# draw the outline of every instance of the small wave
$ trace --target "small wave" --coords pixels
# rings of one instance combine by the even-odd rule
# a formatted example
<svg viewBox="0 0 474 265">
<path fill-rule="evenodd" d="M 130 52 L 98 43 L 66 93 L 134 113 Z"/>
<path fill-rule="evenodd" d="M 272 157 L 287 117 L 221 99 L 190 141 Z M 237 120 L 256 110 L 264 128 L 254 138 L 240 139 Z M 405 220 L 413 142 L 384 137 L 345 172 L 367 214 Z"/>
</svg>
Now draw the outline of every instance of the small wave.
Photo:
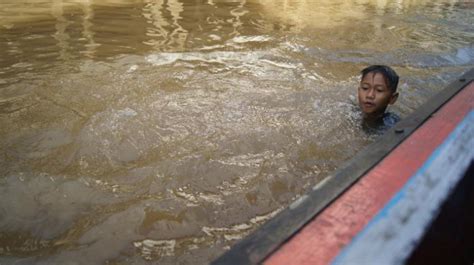
<svg viewBox="0 0 474 265">
<path fill-rule="evenodd" d="M 458 66 L 470 65 L 474 63 L 474 47 L 469 46 L 467 47 L 460 47 L 451 52 L 443 53 L 430 52 L 428 51 L 424 53 L 414 52 L 410 52 L 406 50 L 399 50 L 389 54 L 378 52 L 368 53 L 362 50 L 358 51 L 348 50 L 335 53 L 328 50 L 314 50 L 308 51 L 307 55 L 313 58 L 318 58 L 322 57 L 329 61 L 346 63 L 369 64 L 405 65 L 410 65 L 423 68 L 426 67 L 435 67 Z"/>
<path fill-rule="evenodd" d="M 252 73 L 257 76 L 261 67 L 267 69 L 268 66 L 286 70 L 291 69 L 297 69 L 299 65 L 297 62 L 290 61 L 285 57 L 275 55 L 275 51 L 234 52 L 216 51 L 214 52 L 205 53 L 199 52 L 177 53 L 164 53 L 152 54 L 145 57 L 145 60 L 152 65 L 157 66 L 173 65 L 182 62 L 190 63 L 191 62 L 201 62 L 207 64 L 215 64 L 222 65 L 226 70 L 231 69 L 244 67 L 247 68 L 252 68 Z"/>
<path fill-rule="evenodd" d="M 296 69 L 297 67 L 297 65 L 289 63 L 277 62 L 265 59 L 263 59 L 260 61 L 276 66 L 280 68 L 292 69 Z"/>
<path fill-rule="evenodd" d="M 273 217 L 283 209 L 279 208 L 264 215 L 258 215 L 246 222 L 234 225 L 230 227 L 211 227 L 203 226 L 202 231 L 208 236 L 216 238 L 223 237 L 226 241 L 230 241 L 240 239 L 246 235 L 257 225 L 265 222 Z"/>
<path fill-rule="evenodd" d="M 266 54 L 265 52 L 231 52 L 218 51 L 214 52 L 204 53 L 196 52 L 174 53 L 162 53 L 154 54 L 146 56 L 145 60 L 150 63 L 156 66 L 171 64 L 175 63 L 179 61 L 200 61 L 210 63 L 220 63 L 239 62 L 251 63 L 256 62 Z"/>
<path fill-rule="evenodd" d="M 253 42 L 267 42 L 272 40 L 272 38 L 268 36 L 236 36 L 238 37 L 234 37 L 231 41 L 235 43 L 240 43 L 238 44 Z"/>
<path fill-rule="evenodd" d="M 176 240 L 156 240 L 146 239 L 142 241 L 133 242 L 135 247 L 140 250 L 141 254 L 146 260 L 150 260 L 155 257 L 168 256 L 173 256 L 175 250 L 176 244 Z"/>
<path fill-rule="evenodd" d="M 474 47 L 462 47 L 464 48 L 459 48 L 455 54 L 449 54 L 442 57 L 446 59 L 454 64 L 458 64 L 462 65 L 473 64 L 474 62 Z"/>
</svg>

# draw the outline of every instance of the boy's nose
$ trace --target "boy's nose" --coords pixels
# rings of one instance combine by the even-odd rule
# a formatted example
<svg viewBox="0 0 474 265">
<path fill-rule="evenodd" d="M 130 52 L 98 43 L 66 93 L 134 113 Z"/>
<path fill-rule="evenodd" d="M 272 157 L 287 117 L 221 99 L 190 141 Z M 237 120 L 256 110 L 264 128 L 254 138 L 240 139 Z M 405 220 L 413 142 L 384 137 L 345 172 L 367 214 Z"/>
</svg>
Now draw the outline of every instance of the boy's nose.
<svg viewBox="0 0 474 265">
<path fill-rule="evenodd" d="M 368 97 L 366 98 L 374 98 L 375 96 L 375 90 L 373 89 L 369 89 L 369 91 L 368 91 L 366 96 Z"/>
</svg>

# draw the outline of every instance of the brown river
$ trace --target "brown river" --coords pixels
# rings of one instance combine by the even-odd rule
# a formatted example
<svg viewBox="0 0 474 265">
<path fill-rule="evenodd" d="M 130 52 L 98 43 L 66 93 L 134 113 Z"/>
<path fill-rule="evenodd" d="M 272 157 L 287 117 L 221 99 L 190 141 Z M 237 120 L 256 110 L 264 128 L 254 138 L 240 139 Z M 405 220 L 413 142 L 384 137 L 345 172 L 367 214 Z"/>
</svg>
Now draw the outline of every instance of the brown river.
<svg viewBox="0 0 474 265">
<path fill-rule="evenodd" d="M 376 138 L 362 130 L 355 100 L 359 70 L 370 64 L 391 64 L 401 77 L 399 101 L 390 109 L 404 118 L 461 74 L 474 66 L 474 5 L 472 1 L 436 0 L 139 0 L 0 0 L 0 264 L 207 264 L 324 178 Z"/>
</svg>

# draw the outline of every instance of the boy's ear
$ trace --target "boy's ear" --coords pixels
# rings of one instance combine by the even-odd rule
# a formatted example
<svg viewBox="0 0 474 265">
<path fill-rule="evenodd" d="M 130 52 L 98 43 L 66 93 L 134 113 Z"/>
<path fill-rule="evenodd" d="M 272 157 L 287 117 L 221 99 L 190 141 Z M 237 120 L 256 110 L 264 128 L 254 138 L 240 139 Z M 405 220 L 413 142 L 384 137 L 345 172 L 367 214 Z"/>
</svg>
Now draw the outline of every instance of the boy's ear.
<svg viewBox="0 0 474 265">
<path fill-rule="evenodd" d="M 394 104 L 398 98 L 399 93 L 397 92 L 393 94 L 392 95 L 389 102 L 390 105 Z"/>
</svg>

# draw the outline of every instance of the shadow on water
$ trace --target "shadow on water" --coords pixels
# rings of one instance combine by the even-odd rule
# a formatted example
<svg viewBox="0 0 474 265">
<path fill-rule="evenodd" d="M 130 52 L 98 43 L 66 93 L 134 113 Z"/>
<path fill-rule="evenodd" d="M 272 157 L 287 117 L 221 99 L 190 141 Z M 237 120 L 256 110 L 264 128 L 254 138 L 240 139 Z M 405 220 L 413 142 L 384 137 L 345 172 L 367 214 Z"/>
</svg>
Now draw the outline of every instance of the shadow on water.
<svg viewBox="0 0 474 265">
<path fill-rule="evenodd" d="M 402 75 L 401 97 L 393 109 L 403 116 L 411 112 L 452 79 L 474 65 L 472 4 L 462 1 L 306 1 L 302 0 L 202 1 L 152 0 L 57 1 L 2 1 L 0 12 L 0 251 L 2 264 L 64 264 L 71 261 L 80 264 L 198 264 L 207 263 L 275 214 L 372 141 L 374 137 L 362 132 L 354 97 L 358 71 L 369 63 L 391 64 Z"/>
</svg>

